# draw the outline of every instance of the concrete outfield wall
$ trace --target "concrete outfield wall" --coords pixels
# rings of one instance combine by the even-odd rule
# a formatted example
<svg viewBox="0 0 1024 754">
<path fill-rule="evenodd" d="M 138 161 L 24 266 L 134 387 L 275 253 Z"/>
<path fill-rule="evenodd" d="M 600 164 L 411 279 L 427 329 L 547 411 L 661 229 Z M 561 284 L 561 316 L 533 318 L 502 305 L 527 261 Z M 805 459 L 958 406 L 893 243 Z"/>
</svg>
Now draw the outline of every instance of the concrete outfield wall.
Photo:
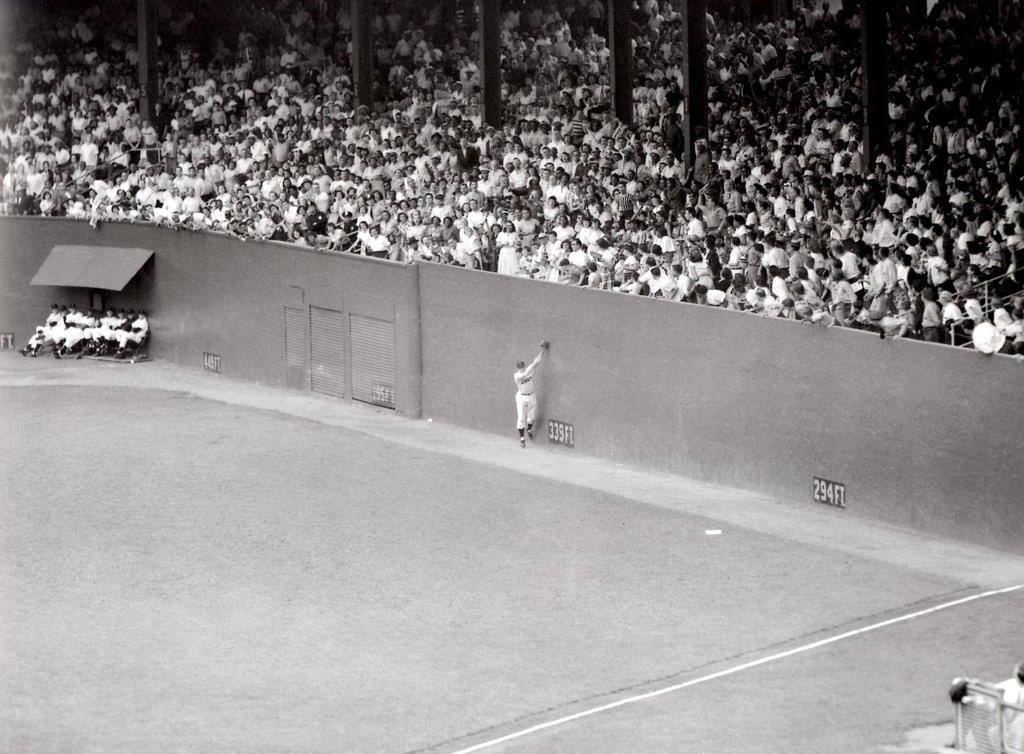
<svg viewBox="0 0 1024 754">
<path fill-rule="evenodd" d="M 1015 360 L 908 341 L 883 341 L 864 333 L 754 317 L 750 315 L 566 287 L 433 265 L 408 267 L 266 243 L 244 243 L 222 236 L 107 223 L 96 230 L 76 221 L 0 218 L 0 332 L 14 332 L 20 344 L 54 300 L 67 300 L 70 292 L 29 286 L 29 281 L 54 244 L 83 244 L 151 248 L 156 254 L 116 302 L 151 310 L 154 356 L 201 369 L 203 352 L 220 354 L 223 373 L 243 379 L 309 389 L 308 373 L 286 377 L 283 308 L 313 305 L 395 321 L 398 411 L 423 416 L 508 436 L 514 449 L 513 367 L 517 358 L 532 359 L 544 338 L 554 345 L 540 377 L 541 416 L 574 424 L 577 452 L 680 473 L 709 481 L 760 490 L 799 504 L 811 505 L 811 476 L 846 483 L 848 508 L 834 515 L 862 515 L 934 533 L 1024 553 L 1024 468 L 1022 450 L 1024 366 Z"/>
<path fill-rule="evenodd" d="M 419 416 L 419 360 L 417 269 L 367 258 L 327 254 L 282 244 L 239 241 L 222 235 L 176 231 L 149 226 L 109 223 L 92 230 L 86 223 L 60 219 L 0 218 L 0 331 L 15 332 L 19 345 L 46 313 L 53 300 L 86 301 L 82 292 L 30 287 L 29 281 L 55 244 L 122 246 L 151 249 L 156 254 L 122 295 L 114 294 L 108 298 L 117 305 L 144 306 L 151 314 L 153 356 L 188 366 L 202 368 L 204 352 L 220 355 L 223 374 L 279 387 L 286 385 L 284 307 L 316 306 L 394 321 L 396 336 L 396 404 L 401 414 Z M 292 384 L 308 388 L 308 372 Z M 308 364 L 308 335 L 305 344 Z"/>
<path fill-rule="evenodd" d="M 1013 551 L 1024 552 L 1023 365 L 1013 359 L 907 341 L 884 341 L 865 333 L 755 317 L 751 315 L 564 287 L 428 265 L 420 270 L 423 371 L 423 415 L 481 430 L 506 434 L 514 442 L 513 370 L 516 359 L 532 359 L 544 338 L 553 344 L 539 381 L 541 419 L 553 418 L 575 425 L 576 452 L 677 472 L 707 481 L 761 490 L 795 503 L 811 505 L 813 475 L 847 484 L 848 509 L 835 515 L 859 515 Z"/>
</svg>

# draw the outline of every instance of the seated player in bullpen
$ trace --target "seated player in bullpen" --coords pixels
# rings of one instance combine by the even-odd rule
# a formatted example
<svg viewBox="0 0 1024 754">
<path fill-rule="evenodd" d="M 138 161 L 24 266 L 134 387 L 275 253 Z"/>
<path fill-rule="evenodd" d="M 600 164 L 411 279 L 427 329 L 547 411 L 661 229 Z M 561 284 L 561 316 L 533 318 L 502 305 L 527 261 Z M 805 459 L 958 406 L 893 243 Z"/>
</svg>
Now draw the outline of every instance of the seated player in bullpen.
<svg viewBox="0 0 1024 754">
<path fill-rule="evenodd" d="M 81 323 L 81 315 L 73 305 L 71 311 L 65 319 L 66 324 L 65 328 L 63 341 L 59 344 L 55 345 L 53 353 L 54 358 L 59 359 L 65 356 L 74 354 L 78 352 L 84 344 L 86 336 Z"/>
<path fill-rule="evenodd" d="M 87 343 L 83 349 L 83 355 L 102 355 L 108 352 L 109 348 L 115 343 L 114 325 L 117 321 L 115 311 L 111 308 L 106 308 L 105 313 L 97 312 L 93 317 L 95 324 L 91 327 L 86 328 Z"/>
<path fill-rule="evenodd" d="M 62 306 L 55 315 L 51 314 L 47 320 L 47 324 L 44 328 L 47 336 L 47 344 L 55 351 L 63 346 L 67 324 L 66 323 L 69 308 Z"/>
<path fill-rule="evenodd" d="M 140 310 L 139 314 L 133 314 L 127 318 L 125 323 L 115 334 L 119 348 L 114 358 L 123 359 L 138 351 L 147 338 L 149 331 L 148 319 L 145 312 Z"/>
<path fill-rule="evenodd" d="M 35 331 L 32 336 L 28 339 L 27 343 L 19 352 L 24 356 L 31 356 L 35 357 L 44 346 L 47 340 L 44 326 L 37 326 Z"/>
<path fill-rule="evenodd" d="M 65 318 L 69 309 L 54 303 L 43 325 L 37 327 L 35 332 L 30 338 L 25 347 L 20 351 L 23 356 L 36 356 L 47 348 L 56 348 L 64 342 Z"/>
<path fill-rule="evenodd" d="M 116 312 L 113 308 L 108 308 L 105 315 L 97 318 L 97 326 L 91 329 L 89 333 L 89 342 L 85 349 L 85 355 L 108 355 L 116 351 L 117 343 L 117 331 L 129 320 L 123 310 Z"/>
</svg>

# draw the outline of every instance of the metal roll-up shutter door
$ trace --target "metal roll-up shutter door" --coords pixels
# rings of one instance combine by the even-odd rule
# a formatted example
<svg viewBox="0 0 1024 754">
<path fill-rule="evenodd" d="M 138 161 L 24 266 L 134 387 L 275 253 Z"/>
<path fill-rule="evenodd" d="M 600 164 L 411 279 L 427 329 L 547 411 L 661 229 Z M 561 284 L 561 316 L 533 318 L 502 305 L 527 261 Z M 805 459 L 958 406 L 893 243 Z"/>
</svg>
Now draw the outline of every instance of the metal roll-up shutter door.
<svg viewBox="0 0 1024 754">
<path fill-rule="evenodd" d="M 304 389 L 307 369 L 306 362 L 306 314 L 304 308 L 284 307 L 286 387 Z"/>
<path fill-rule="evenodd" d="M 312 391 L 345 398 L 344 342 L 345 332 L 345 317 L 342 312 L 316 307 L 310 307 L 310 387 Z"/>
<path fill-rule="evenodd" d="M 393 409 L 395 408 L 395 336 L 393 323 L 352 313 L 350 320 L 352 379 L 352 395 L 353 399 Z"/>
</svg>

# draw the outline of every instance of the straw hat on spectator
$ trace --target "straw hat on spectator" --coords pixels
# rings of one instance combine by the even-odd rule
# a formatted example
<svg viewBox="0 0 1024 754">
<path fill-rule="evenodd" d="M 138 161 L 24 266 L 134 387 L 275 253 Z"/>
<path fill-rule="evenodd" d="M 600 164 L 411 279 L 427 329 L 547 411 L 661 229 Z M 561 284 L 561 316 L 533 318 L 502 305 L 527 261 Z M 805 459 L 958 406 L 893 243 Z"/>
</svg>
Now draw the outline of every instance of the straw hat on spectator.
<svg viewBox="0 0 1024 754">
<path fill-rule="evenodd" d="M 975 298 L 970 298 L 965 301 L 964 310 L 967 316 L 976 322 L 984 321 L 984 314 L 980 302 Z"/>
<path fill-rule="evenodd" d="M 811 320 L 812 322 L 821 326 L 826 327 L 833 325 L 835 322 L 834 318 L 827 312 L 823 311 L 817 311 L 812 315 Z"/>
<path fill-rule="evenodd" d="M 1007 337 L 993 325 L 987 322 L 981 322 L 975 326 L 972 335 L 972 339 L 975 349 L 981 353 L 986 354 L 992 354 L 998 352 L 1004 346 Z"/>
<path fill-rule="evenodd" d="M 706 296 L 706 300 L 709 305 L 714 307 L 721 306 L 726 300 L 726 295 L 724 291 L 713 289 L 707 292 Z"/>
</svg>

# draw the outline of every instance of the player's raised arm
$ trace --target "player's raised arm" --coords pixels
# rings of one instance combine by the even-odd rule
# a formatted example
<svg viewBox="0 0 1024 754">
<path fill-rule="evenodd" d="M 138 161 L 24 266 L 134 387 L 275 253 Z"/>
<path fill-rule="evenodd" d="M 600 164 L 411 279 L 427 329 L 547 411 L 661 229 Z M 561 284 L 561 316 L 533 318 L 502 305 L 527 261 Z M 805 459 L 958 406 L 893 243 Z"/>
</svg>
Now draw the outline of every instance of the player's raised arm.
<svg viewBox="0 0 1024 754">
<path fill-rule="evenodd" d="M 525 367 L 524 372 L 526 376 L 532 375 L 533 370 L 540 364 L 549 346 L 548 342 L 544 341 L 541 345 L 541 350 L 534 360 L 530 364 Z"/>
</svg>

